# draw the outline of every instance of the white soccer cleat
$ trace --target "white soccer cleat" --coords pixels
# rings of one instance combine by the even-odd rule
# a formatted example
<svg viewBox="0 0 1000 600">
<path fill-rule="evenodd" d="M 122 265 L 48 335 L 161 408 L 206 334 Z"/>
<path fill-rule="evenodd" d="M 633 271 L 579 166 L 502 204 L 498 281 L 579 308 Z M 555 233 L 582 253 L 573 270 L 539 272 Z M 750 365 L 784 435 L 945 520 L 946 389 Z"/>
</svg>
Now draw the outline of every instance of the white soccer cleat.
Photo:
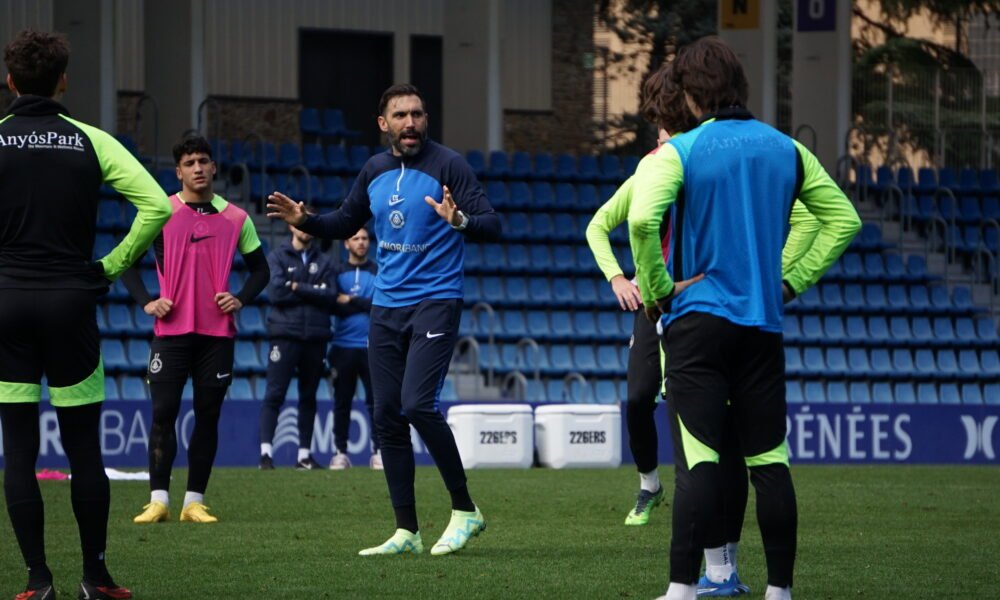
<svg viewBox="0 0 1000 600">
<path fill-rule="evenodd" d="M 331 460 L 329 467 L 330 470 L 344 470 L 348 469 L 352 466 L 349 458 L 346 454 L 338 452 Z"/>
</svg>

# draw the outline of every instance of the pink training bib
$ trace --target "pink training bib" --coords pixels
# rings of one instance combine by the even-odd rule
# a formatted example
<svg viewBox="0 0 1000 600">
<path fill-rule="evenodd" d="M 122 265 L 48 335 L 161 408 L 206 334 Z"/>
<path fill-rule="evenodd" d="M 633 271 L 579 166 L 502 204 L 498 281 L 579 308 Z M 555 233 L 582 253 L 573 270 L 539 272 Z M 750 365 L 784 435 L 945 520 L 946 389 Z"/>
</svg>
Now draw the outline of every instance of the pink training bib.
<svg viewBox="0 0 1000 600">
<path fill-rule="evenodd" d="M 243 224 L 248 217 L 246 212 L 230 203 L 218 214 L 202 214 L 185 205 L 176 194 L 170 198 L 173 214 L 162 231 L 164 245 L 163 264 L 158 266 L 157 273 L 161 290 L 160 297 L 173 300 L 173 307 L 166 317 L 155 321 L 154 332 L 156 336 L 172 336 L 192 333 L 220 337 L 236 337 L 234 314 L 224 314 L 213 299 L 216 293 L 228 291 L 228 281 Z"/>
</svg>

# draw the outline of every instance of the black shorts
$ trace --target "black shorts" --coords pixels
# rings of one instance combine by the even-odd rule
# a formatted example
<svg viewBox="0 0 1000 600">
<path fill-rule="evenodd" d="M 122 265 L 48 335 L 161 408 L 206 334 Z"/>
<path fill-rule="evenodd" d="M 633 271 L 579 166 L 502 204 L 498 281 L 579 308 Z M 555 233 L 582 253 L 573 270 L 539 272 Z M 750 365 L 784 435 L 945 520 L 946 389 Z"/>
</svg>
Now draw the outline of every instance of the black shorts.
<svg viewBox="0 0 1000 600">
<path fill-rule="evenodd" d="M 59 407 L 78 406 L 102 401 L 104 397 L 104 374 L 100 354 L 100 341 L 96 318 L 96 295 L 95 291 L 46 289 L 42 290 L 2 289 L 0 293 L 0 403 L 40 402 L 42 376 L 46 377 L 53 405 Z"/>
<path fill-rule="evenodd" d="M 209 336 L 197 334 L 185 334 L 187 335 L 155 337 L 151 344 L 147 376 L 148 383 L 183 382 L 190 376 L 194 384 L 204 386 L 229 386 L 232 381 L 235 342 L 234 338 Z"/>
<path fill-rule="evenodd" d="M 725 319 L 704 313 L 689 313 L 675 320 L 664 335 L 668 358 L 666 370 L 672 403 L 680 422 L 683 451 L 689 467 L 707 458 L 703 445 L 717 453 L 725 447 L 724 438 L 735 426 L 743 455 L 749 459 L 758 457 L 769 462 L 780 462 L 773 453 L 783 453 L 786 430 L 786 411 L 783 341 L 782 334 L 766 332 L 756 328 L 736 325 Z M 728 417 L 733 420 L 727 428 Z"/>
</svg>

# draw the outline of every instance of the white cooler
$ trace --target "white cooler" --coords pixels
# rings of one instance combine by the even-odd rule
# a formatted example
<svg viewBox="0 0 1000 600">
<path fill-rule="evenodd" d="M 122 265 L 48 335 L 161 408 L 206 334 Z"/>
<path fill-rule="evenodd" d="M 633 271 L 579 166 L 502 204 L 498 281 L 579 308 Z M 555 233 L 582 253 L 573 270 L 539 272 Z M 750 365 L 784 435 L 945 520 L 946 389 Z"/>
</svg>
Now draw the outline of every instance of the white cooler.
<svg viewBox="0 0 1000 600">
<path fill-rule="evenodd" d="M 617 403 L 606 405 L 566 404 L 538 406 L 535 411 L 535 437 L 540 465 L 558 469 L 569 467 L 618 467 L 621 463 L 621 408 Z"/>
<path fill-rule="evenodd" d="M 533 461 L 533 417 L 531 407 L 523 404 L 466 404 L 453 406 L 448 411 L 447 421 L 452 430 L 465 468 L 530 468 Z"/>
</svg>

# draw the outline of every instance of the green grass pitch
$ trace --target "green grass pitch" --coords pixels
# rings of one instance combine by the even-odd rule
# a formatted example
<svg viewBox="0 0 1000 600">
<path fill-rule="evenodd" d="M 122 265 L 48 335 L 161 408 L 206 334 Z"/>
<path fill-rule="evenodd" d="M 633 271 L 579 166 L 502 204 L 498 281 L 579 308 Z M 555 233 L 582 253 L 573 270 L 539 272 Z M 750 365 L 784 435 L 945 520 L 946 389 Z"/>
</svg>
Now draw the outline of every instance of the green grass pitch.
<svg viewBox="0 0 1000 600">
<path fill-rule="evenodd" d="M 417 556 L 360 558 L 357 550 L 383 541 L 394 529 L 383 475 L 361 467 L 344 472 L 297 472 L 287 468 L 267 473 L 248 469 L 216 469 L 206 501 L 221 522 L 211 525 L 171 522 L 146 527 L 130 523 L 149 496 L 144 482 L 113 482 L 108 565 L 118 581 L 142 599 L 213 598 L 252 599 L 309 598 L 491 599 L 526 598 L 654 598 L 666 590 L 670 507 L 656 508 L 647 527 L 627 528 L 622 524 L 637 487 L 637 477 L 630 466 L 614 470 L 470 471 L 470 489 L 487 517 L 488 530 L 457 556 L 430 557 L 429 549 L 448 521 L 448 499 L 435 469 L 418 467 L 416 492 L 426 552 Z M 800 513 L 799 548 L 794 595 L 803 600 L 858 598 L 996 598 L 1000 536 L 1000 469 L 993 467 L 838 467 L 794 466 Z M 78 538 L 70 506 L 68 482 L 41 482 L 46 503 L 47 553 L 61 598 L 75 598 L 80 571 Z M 752 494 L 739 558 L 741 577 L 760 599 L 766 583 Z M 5 513 L 0 524 L 0 598 L 11 598 L 25 583 L 25 572 Z M 179 470 L 174 475 L 172 516 L 176 519 L 187 471 Z M 660 469 L 664 482 L 673 480 L 670 468 Z"/>
</svg>

